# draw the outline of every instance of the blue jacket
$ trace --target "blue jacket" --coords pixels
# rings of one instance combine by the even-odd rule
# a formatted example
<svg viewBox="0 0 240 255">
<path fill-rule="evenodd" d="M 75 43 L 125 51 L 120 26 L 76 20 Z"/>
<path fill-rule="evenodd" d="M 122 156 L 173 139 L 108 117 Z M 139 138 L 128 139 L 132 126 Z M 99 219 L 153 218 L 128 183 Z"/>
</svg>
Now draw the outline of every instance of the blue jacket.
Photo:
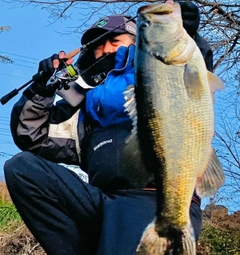
<svg viewBox="0 0 240 255">
<path fill-rule="evenodd" d="M 24 92 L 22 96 L 12 109 L 11 118 L 11 131 L 15 144 L 23 151 L 31 151 L 43 157 L 52 161 L 70 164 L 81 164 L 81 155 L 82 157 L 81 147 L 85 128 L 81 120 L 82 114 L 78 107 L 73 107 L 62 99 L 57 105 L 54 105 L 54 97 L 41 96 L 34 91 L 33 86 L 29 86 Z M 132 122 L 124 108 L 125 101 L 123 93 L 127 86 L 134 83 L 134 71 L 133 64 L 135 47 L 131 46 L 128 48 L 124 47 L 120 47 L 117 52 L 115 69 L 109 73 L 105 83 L 87 92 L 86 98 L 87 102 L 86 107 L 86 116 L 92 126 L 96 130 L 103 127 L 118 125 L 123 122 L 126 128 L 126 122 L 131 125 Z M 209 71 L 212 71 L 212 50 L 204 39 L 197 35 L 194 38 L 202 53 Z"/>
<path fill-rule="evenodd" d="M 129 48 L 125 47 L 120 47 L 116 53 L 115 64 L 115 68 L 108 75 L 104 83 L 87 92 L 86 97 L 86 112 L 89 123 L 95 130 L 100 127 L 104 127 L 121 123 L 122 122 L 127 122 L 132 123 L 127 113 L 124 108 L 125 99 L 123 93 L 128 85 L 134 84 L 134 69 L 133 65 L 134 57 L 135 46 L 131 45 Z"/>
</svg>

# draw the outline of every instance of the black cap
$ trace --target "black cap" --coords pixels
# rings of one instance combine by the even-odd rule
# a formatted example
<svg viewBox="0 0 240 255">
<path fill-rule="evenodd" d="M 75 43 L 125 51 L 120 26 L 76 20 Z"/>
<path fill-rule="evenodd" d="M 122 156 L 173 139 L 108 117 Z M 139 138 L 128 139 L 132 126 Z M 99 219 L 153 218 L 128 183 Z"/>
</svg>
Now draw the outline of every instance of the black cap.
<svg viewBox="0 0 240 255">
<path fill-rule="evenodd" d="M 128 33 L 134 35 L 136 35 L 136 23 L 131 20 L 130 22 L 130 17 L 120 15 L 116 15 L 114 16 L 106 16 L 100 19 L 91 26 L 83 35 L 81 39 L 81 43 L 82 45 L 86 44 L 101 35 L 109 31 L 114 30 L 111 32 L 115 33 L 122 34 Z"/>
</svg>

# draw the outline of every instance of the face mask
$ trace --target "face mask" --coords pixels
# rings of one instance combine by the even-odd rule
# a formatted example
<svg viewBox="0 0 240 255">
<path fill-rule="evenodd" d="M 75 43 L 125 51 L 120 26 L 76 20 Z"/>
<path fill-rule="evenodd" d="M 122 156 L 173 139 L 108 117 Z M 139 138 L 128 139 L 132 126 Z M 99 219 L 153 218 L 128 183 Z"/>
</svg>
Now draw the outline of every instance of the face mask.
<svg viewBox="0 0 240 255">
<path fill-rule="evenodd" d="M 104 81 L 109 71 L 111 71 L 113 68 L 114 70 L 116 51 L 115 53 L 111 53 L 107 55 L 105 55 L 97 59 L 92 60 L 87 66 L 85 66 L 84 70 L 82 70 L 82 76 L 86 83 L 92 86 L 94 86 L 98 85 Z M 82 58 L 79 62 L 80 70 L 83 68 L 80 67 L 84 67 L 80 64 L 80 61 L 86 63 Z"/>
<path fill-rule="evenodd" d="M 114 52 L 96 59 L 94 69 L 95 67 L 95 73 L 98 74 L 104 72 L 108 73 L 110 71 L 113 69 L 114 69 L 115 64 L 115 60 L 116 52 Z"/>
</svg>

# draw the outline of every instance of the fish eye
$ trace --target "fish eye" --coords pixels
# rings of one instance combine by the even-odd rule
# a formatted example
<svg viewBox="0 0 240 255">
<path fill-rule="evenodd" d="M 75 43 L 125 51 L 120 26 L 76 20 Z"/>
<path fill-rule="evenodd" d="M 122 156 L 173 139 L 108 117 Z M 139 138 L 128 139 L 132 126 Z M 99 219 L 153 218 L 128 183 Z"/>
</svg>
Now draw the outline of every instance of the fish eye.
<svg viewBox="0 0 240 255">
<path fill-rule="evenodd" d="M 149 26 L 150 24 L 150 22 L 149 22 L 145 20 L 146 21 L 142 21 L 140 25 L 142 27 L 140 28 L 145 28 Z"/>
</svg>

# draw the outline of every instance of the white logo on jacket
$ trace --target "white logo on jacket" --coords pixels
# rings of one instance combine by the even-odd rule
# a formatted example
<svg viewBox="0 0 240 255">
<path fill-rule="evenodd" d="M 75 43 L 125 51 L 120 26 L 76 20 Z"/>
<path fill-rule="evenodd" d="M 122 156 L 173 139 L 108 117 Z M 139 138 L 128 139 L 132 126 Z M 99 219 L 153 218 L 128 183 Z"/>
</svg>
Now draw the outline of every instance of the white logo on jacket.
<svg viewBox="0 0 240 255">
<path fill-rule="evenodd" d="M 106 140 L 101 142 L 92 149 L 95 151 L 101 147 L 102 146 L 106 144 L 112 143 L 114 141 L 112 139 Z"/>
</svg>

